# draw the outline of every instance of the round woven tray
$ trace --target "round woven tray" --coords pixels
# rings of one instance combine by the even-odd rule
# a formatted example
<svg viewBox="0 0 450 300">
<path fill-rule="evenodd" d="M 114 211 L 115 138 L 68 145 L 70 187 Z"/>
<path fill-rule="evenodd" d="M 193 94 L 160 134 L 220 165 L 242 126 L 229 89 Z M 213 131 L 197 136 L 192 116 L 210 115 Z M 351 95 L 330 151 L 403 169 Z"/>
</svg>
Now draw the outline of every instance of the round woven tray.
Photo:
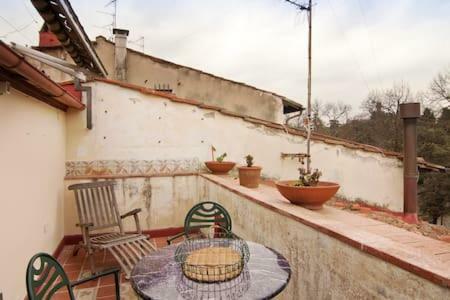
<svg viewBox="0 0 450 300">
<path fill-rule="evenodd" d="M 187 240 L 178 246 L 175 254 L 176 258 L 180 265 L 185 276 L 190 279 L 195 281 L 212 283 L 213 282 L 227 281 L 239 276 L 249 258 L 249 253 L 247 244 L 241 239 L 226 237 L 228 238 L 217 238 L 197 239 Z"/>
</svg>

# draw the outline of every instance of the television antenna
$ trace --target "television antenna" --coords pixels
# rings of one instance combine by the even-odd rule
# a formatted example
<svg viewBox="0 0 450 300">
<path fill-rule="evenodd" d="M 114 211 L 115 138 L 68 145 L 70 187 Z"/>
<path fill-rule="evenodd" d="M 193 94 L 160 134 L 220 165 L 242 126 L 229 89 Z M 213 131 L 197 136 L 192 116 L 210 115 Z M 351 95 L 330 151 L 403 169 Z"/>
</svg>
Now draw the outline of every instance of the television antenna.
<svg viewBox="0 0 450 300">
<path fill-rule="evenodd" d="M 142 36 L 141 37 L 135 40 L 129 41 L 128 43 L 138 46 L 140 48 L 142 52 L 145 52 L 145 38 L 146 37 Z"/>
<path fill-rule="evenodd" d="M 113 29 L 116 28 L 117 28 L 117 1 L 119 0 L 111 0 L 104 6 L 105 8 L 110 7 L 112 7 L 112 12 L 102 11 L 97 11 L 97 13 L 99 13 L 107 15 L 111 17 L 112 17 L 112 22 L 106 25 L 102 26 L 95 26 L 101 28 L 105 28 L 109 30 L 110 34 L 110 35 L 109 39 L 112 40 L 113 38 Z"/>
</svg>

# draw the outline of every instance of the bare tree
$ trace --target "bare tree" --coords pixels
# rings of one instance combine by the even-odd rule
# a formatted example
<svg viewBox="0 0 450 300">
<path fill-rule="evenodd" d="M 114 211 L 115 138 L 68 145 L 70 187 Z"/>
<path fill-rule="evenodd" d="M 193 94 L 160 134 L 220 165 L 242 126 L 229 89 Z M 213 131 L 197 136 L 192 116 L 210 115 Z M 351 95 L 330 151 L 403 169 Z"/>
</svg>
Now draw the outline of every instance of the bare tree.
<svg viewBox="0 0 450 300">
<path fill-rule="evenodd" d="M 439 106 L 439 108 L 450 107 L 450 66 L 448 69 L 442 72 L 437 74 L 437 75 L 432 81 L 430 85 L 427 100 L 432 104 Z"/>
<path fill-rule="evenodd" d="M 362 105 L 363 110 L 371 114 L 377 111 L 382 111 L 389 114 L 395 115 L 399 115 L 399 108 L 401 103 L 408 102 L 412 100 L 411 91 L 408 85 L 404 82 L 400 82 L 393 85 L 393 87 L 387 89 L 371 91 L 366 99 Z"/>
<path fill-rule="evenodd" d="M 381 121 L 379 122 L 374 122 L 379 125 L 379 130 L 383 130 L 387 133 L 392 131 L 392 144 L 388 147 L 396 151 L 401 151 L 401 120 L 399 114 L 400 104 L 411 101 L 413 98 L 409 87 L 406 83 L 402 82 L 393 85 L 393 87 L 383 90 L 378 90 L 370 92 L 367 98 L 362 105 L 363 110 L 375 121 Z"/>
<path fill-rule="evenodd" d="M 331 125 L 332 123 L 336 125 L 344 123 L 348 120 L 348 117 L 351 110 L 351 106 L 340 101 L 336 102 L 329 102 L 324 105 L 322 109 L 322 115 L 326 117 L 329 124 Z"/>
</svg>

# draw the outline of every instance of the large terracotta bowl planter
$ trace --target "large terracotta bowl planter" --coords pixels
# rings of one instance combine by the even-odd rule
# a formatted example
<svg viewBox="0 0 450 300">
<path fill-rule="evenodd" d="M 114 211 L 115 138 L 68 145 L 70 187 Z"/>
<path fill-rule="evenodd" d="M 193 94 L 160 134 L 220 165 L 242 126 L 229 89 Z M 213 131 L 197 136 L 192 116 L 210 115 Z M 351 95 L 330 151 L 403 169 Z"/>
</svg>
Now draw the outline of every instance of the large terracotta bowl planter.
<svg viewBox="0 0 450 300">
<path fill-rule="evenodd" d="M 336 183 L 330 182 L 319 182 L 317 186 L 293 186 L 298 181 L 293 180 L 291 181 L 282 181 L 276 182 L 276 186 L 279 192 L 287 199 L 294 204 L 299 205 L 312 210 L 316 210 L 321 209 L 324 203 L 334 196 L 340 187 L 340 185 Z"/>
<path fill-rule="evenodd" d="M 238 167 L 240 185 L 250 188 L 256 188 L 259 186 L 260 180 L 261 167 L 254 166 L 250 167 L 244 166 L 240 166 L 242 167 Z"/>
<path fill-rule="evenodd" d="M 227 174 L 235 165 L 235 163 L 233 162 L 222 162 L 212 161 L 208 161 L 204 163 L 210 171 L 214 174 Z"/>
</svg>

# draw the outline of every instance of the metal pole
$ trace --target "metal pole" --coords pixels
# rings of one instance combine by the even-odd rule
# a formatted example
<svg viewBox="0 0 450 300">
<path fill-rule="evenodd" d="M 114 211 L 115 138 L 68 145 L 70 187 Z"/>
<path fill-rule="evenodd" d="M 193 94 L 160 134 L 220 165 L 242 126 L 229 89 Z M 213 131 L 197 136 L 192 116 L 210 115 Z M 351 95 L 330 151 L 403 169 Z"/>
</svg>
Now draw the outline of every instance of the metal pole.
<svg viewBox="0 0 450 300">
<path fill-rule="evenodd" d="M 307 168 L 307 172 L 310 173 L 311 169 L 310 141 L 311 131 L 311 81 L 312 49 L 312 0 L 309 0 L 308 12 L 309 16 L 309 20 L 308 49 L 308 75 L 307 98 L 307 153 L 307 162 L 306 164 Z"/>
</svg>

